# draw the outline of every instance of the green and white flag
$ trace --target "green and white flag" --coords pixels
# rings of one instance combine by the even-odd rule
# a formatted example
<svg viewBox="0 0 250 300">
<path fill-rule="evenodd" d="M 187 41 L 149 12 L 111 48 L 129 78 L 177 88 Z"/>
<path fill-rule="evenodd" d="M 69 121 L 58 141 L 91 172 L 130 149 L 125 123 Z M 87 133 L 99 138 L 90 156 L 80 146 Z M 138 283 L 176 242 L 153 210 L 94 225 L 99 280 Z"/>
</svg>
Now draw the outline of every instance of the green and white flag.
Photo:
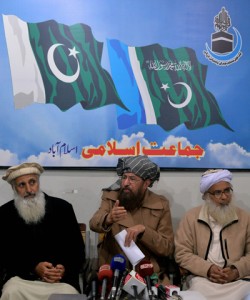
<svg viewBox="0 0 250 300">
<path fill-rule="evenodd" d="M 108 40 L 108 50 L 112 76 L 118 92 L 126 106 L 130 110 L 126 111 L 117 106 L 118 122 L 119 129 L 124 129 L 137 124 L 153 124 L 161 126 L 164 130 L 169 131 L 182 124 L 191 130 L 202 128 L 215 124 L 219 124 L 230 130 L 232 130 L 223 117 L 222 113 L 214 96 L 206 89 L 205 85 L 207 70 L 207 66 L 203 65 L 199 62 L 193 49 L 185 47 L 174 49 L 167 48 L 157 44 L 140 47 L 128 46 L 118 40 Z"/>
<path fill-rule="evenodd" d="M 70 26 L 60 24 L 53 20 L 37 23 L 27 23 L 15 16 L 11 15 L 4 15 L 3 19 L 11 72 L 15 106 L 17 108 L 21 108 L 33 103 L 49 103 L 57 105 L 64 112 L 79 102 L 84 109 L 94 109 L 111 104 L 115 104 L 126 109 L 117 93 L 110 74 L 101 66 L 101 62 L 103 43 L 96 41 L 93 35 L 90 27 L 84 24 L 77 24 Z"/>
</svg>

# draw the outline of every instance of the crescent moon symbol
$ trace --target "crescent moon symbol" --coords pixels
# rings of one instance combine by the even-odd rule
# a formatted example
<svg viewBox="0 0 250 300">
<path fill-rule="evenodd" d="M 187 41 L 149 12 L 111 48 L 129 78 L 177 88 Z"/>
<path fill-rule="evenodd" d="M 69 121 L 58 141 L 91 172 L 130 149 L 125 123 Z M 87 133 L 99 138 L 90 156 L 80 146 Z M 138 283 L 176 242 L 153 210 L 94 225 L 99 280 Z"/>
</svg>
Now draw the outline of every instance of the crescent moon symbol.
<svg viewBox="0 0 250 300">
<path fill-rule="evenodd" d="M 184 107 L 188 105 L 191 100 L 192 96 L 192 91 L 189 85 L 184 82 L 178 82 L 173 85 L 175 85 L 179 84 L 184 86 L 185 88 L 186 86 L 187 92 L 187 96 L 184 102 L 180 103 L 181 104 L 176 104 L 171 101 L 168 95 L 168 100 L 171 106 L 173 106 L 175 108 L 179 109 Z"/>
<path fill-rule="evenodd" d="M 212 51 L 209 47 L 207 43 L 206 44 L 206 48 L 209 54 L 215 59 L 219 61 L 228 61 L 232 59 L 237 56 L 238 52 L 240 52 L 242 47 L 242 39 L 240 34 L 236 28 L 234 26 L 233 29 L 236 35 L 236 43 L 235 47 L 232 52 L 231 52 L 227 54 L 217 54 Z"/>
<path fill-rule="evenodd" d="M 66 75 L 59 70 L 55 63 L 54 58 L 54 53 L 55 49 L 59 46 L 60 46 L 64 45 L 62 44 L 56 43 L 58 44 L 53 44 L 49 49 L 47 54 L 47 58 L 49 66 L 53 74 L 60 80 L 67 83 L 71 83 L 75 81 L 78 77 L 80 73 L 80 68 L 78 59 L 76 57 L 77 64 L 77 68 L 76 72 L 72 75 L 70 76 Z"/>
</svg>

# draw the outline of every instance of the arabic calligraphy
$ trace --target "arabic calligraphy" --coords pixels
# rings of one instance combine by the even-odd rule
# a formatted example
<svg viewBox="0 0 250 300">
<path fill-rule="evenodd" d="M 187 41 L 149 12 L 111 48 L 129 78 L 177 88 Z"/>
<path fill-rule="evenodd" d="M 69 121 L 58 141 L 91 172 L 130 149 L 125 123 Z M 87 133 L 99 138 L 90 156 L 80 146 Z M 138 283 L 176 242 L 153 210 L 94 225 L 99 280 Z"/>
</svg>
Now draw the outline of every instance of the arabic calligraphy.
<svg viewBox="0 0 250 300">
<path fill-rule="evenodd" d="M 90 147 L 82 148 L 81 156 L 86 159 L 90 159 L 96 156 L 102 156 L 106 155 L 111 156 L 113 155 L 118 156 L 129 156 L 142 155 L 162 157 L 174 157 L 178 156 L 183 157 L 192 157 L 198 160 L 205 155 L 205 150 L 198 145 L 192 147 L 188 145 L 182 148 L 182 143 L 178 142 L 177 146 L 175 145 L 171 145 L 167 147 L 156 148 L 157 144 L 156 142 L 150 143 L 150 148 L 141 145 L 140 141 L 137 141 L 135 145 L 130 147 L 124 148 L 117 148 L 117 141 L 113 140 L 114 141 L 109 141 L 104 145 L 100 145 L 97 147 Z"/>
<path fill-rule="evenodd" d="M 182 61 L 176 62 L 160 60 L 147 60 L 146 62 L 148 65 L 149 70 L 153 70 L 158 71 L 162 70 L 181 71 L 191 71 L 192 68 L 191 61 Z"/>
<path fill-rule="evenodd" d="M 48 153 L 51 153 L 54 158 L 56 155 L 62 157 L 60 156 L 65 155 L 71 153 L 72 151 L 76 151 L 74 152 L 77 153 L 77 146 L 70 148 L 69 145 L 63 142 L 59 141 L 60 142 L 57 142 L 50 147 Z"/>
</svg>

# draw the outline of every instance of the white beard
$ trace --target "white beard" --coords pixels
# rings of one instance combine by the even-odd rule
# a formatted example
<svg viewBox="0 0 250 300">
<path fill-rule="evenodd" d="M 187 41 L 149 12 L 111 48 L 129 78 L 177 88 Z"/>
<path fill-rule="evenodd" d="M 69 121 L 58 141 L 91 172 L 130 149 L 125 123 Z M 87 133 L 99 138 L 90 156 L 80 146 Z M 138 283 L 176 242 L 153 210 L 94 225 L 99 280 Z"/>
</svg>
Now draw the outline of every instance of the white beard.
<svg viewBox="0 0 250 300">
<path fill-rule="evenodd" d="M 28 224 L 37 223 L 44 217 L 45 213 L 45 199 L 44 194 L 40 191 L 32 198 L 26 199 L 20 196 L 15 192 L 14 193 L 14 203 L 17 210 L 22 219 Z"/>
<path fill-rule="evenodd" d="M 231 201 L 228 205 L 216 205 L 209 197 L 205 199 L 205 206 L 207 209 L 209 215 L 218 223 L 223 226 L 229 223 L 233 220 L 233 218 L 235 215 L 235 210 L 233 205 Z"/>
</svg>

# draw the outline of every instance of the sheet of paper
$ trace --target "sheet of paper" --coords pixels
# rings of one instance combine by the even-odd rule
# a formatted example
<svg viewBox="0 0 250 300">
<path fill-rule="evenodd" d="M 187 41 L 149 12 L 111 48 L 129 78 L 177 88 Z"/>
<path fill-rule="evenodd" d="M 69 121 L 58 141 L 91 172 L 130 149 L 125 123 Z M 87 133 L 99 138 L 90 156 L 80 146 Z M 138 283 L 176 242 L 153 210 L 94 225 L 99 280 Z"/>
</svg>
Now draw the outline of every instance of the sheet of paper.
<svg viewBox="0 0 250 300">
<path fill-rule="evenodd" d="M 127 233 L 125 229 L 115 235 L 115 238 L 118 243 L 133 266 L 137 265 L 145 256 L 135 243 L 133 240 L 130 246 L 131 247 L 125 247 L 124 244 L 125 238 Z"/>
</svg>

